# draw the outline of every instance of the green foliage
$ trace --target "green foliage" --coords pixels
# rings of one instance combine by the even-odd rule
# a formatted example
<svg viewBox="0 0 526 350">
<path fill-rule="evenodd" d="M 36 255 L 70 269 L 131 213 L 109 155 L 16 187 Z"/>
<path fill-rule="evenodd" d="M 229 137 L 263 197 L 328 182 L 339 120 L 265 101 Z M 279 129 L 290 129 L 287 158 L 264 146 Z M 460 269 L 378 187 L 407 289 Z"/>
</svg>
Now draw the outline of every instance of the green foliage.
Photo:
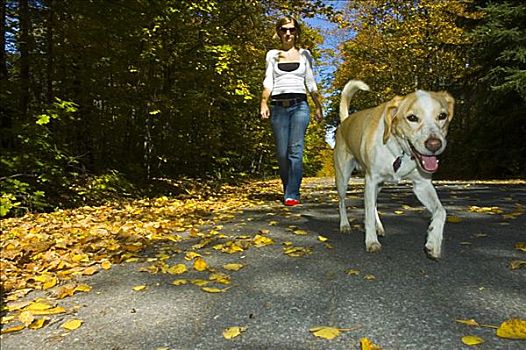
<svg viewBox="0 0 526 350">
<path fill-rule="evenodd" d="M 228 179 L 234 177 L 276 175 L 274 145 L 269 125 L 259 120 L 258 109 L 264 71 L 264 52 L 278 44 L 272 39 L 274 22 L 279 15 L 294 13 L 303 18 L 318 12 L 331 16 L 332 10 L 317 0 L 269 1 L 177 0 L 86 1 L 65 0 L 30 3 L 31 9 L 20 8 L 18 3 L 6 4 L 6 37 L 11 41 L 6 64 L 8 75 L 0 78 L 1 153 L 2 213 L 17 214 L 25 210 L 44 210 L 136 191 L 130 183 L 143 183 L 159 178 L 199 177 Z M 318 34 L 307 29 L 303 38 L 314 52 L 320 39 Z M 23 17 L 29 19 L 31 31 L 24 30 L 18 24 Z M 308 153 L 307 163 L 314 157 Z"/>
</svg>

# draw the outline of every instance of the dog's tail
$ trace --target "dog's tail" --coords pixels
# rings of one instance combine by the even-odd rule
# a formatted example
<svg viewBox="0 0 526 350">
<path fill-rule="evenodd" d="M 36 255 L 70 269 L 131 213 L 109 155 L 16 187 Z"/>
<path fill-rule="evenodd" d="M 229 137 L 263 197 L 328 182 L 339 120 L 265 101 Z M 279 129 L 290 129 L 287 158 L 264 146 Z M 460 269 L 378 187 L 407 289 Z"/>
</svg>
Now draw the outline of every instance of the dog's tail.
<svg viewBox="0 0 526 350">
<path fill-rule="evenodd" d="M 349 111 L 350 101 L 353 95 L 359 90 L 369 91 L 369 86 L 362 81 L 358 80 L 350 80 L 345 86 L 341 93 L 340 110 L 340 121 L 342 122 L 349 116 Z"/>
</svg>

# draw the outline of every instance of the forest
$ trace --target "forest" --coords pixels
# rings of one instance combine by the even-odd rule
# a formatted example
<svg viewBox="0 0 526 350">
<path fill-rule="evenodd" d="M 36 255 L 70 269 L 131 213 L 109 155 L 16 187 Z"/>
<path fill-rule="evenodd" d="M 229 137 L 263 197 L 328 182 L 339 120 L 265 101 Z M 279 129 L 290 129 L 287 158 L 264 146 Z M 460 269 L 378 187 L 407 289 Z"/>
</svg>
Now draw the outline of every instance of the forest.
<svg viewBox="0 0 526 350">
<path fill-rule="evenodd" d="M 185 193 L 193 184 L 214 181 L 238 183 L 242 180 L 278 176 L 270 127 L 258 117 L 266 51 L 280 44 L 273 37 L 275 20 L 284 14 L 296 16 L 303 25 L 301 46 L 310 49 L 319 66 L 335 65 L 330 81 L 317 81 L 324 89 L 326 116 L 324 123 L 310 123 L 304 160 L 308 176 L 331 176 L 332 150 L 325 140 L 326 129 L 336 125 L 340 90 L 349 79 L 363 79 L 374 92 L 357 96 L 353 108 L 366 108 L 416 89 L 447 90 L 456 98 L 456 109 L 448 137 L 449 141 L 437 179 L 505 179 L 526 178 L 526 4 L 519 0 L 496 1 L 480 0 L 354 0 L 334 8 L 334 1 L 302 0 L 1 0 L 0 106 L 0 217 L 94 203 L 108 195 L 133 196 L 159 190 L 176 194 Z M 348 33 L 335 51 L 323 49 L 324 34 L 305 20 L 316 17 L 326 19 Z"/>
</svg>

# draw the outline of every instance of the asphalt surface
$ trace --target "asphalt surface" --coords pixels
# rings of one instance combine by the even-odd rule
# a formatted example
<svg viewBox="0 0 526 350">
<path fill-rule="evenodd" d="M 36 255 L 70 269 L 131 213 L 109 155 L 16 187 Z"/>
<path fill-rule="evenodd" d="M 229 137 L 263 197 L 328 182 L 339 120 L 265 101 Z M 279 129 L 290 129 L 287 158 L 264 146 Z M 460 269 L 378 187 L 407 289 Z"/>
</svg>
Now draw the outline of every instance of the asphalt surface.
<svg viewBox="0 0 526 350">
<path fill-rule="evenodd" d="M 363 238 L 363 187 L 354 178 L 349 189 L 349 213 L 354 231 L 349 235 L 339 234 L 336 193 L 331 179 L 316 179 L 304 183 L 303 205 L 288 209 L 279 204 L 279 193 L 255 196 L 262 204 L 218 225 L 223 225 L 221 232 L 227 235 L 255 235 L 263 229 L 263 235 L 274 240 L 275 244 L 231 254 L 221 253 L 209 247 L 202 250 L 209 265 L 221 271 L 222 264 L 236 262 L 246 266 L 238 272 L 229 272 L 233 280 L 224 293 L 206 293 L 194 285 L 173 286 L 175 276 L 167 274 L 149 274 L 138 270 L 149 262 L 121 264 L 84 279 L 94 290 L 67 298 L 60 304 L 76 310 L 73 314 L 54 316 L 50 324 L 43 328 L 2 335 L 1 350 L 20 349 L 247 349 L 305 350 L 310 349 L 360 349 L 359 338 L 366 337 L 384 349 L 471 349 L 460 341 L 464 335 L 477 335 L 486 341 L 475 349 L 526 349 L 526 341 L 499 339 L 492 328 L 467 326 L 454 320 L 474 319 L 481 324 L 497 325 L 510 318 L 526 319 L 526 268 L 511 271 L 509 264 L 514 259 L 526 260 L 526 254 L 514 248 L 516 242 L 526 242 L 526 214 L 517 215 L 526 205 L 526 184 L 437 183 L 436 187 L 449 216 L 457 218 L 445 226 L 444 257 L 438 262 L 427 259 L 423 250 L 429 217 L 412 193 L 409 184 L 387 185 L 380 195 L 378 207 L 387 235 L 380 239 L 384 249 L 378 254 L 365 253 Z M 316 338 L 308 330 L 316 325 L 352 329 L 331 340 Z M 299 246 L 312 248 L 312 253 L 302 257 L 291 257 L 283 253 L 283 241 Z M 85 321 L 81 327 L 69 333 L 59 326 L 70 317 Z M 223 330 L 233 326 L 247 327 L 240 336 L 227 341 L 222 335 Z M 471 206 L 500 208 L 504 213 L 468 211 Z M 207 278 L 208 273 L 193 271 L 179 278 Z M 173 254 L 168 263 L 185 262 L 181 254 Z M 147 285 L 147 289 L 138 292 L 131 289 L 138 285 Z M 302 236 L 291 232 L 298 229 L 306 231 Z M 320 242 L 319 235 L 329 238 L 327 242 Z M 356 275 L 347 275 L 349 269 L 355 270 Z M 512 219 L 503 215 L 515 212 Z"/>
</svg>

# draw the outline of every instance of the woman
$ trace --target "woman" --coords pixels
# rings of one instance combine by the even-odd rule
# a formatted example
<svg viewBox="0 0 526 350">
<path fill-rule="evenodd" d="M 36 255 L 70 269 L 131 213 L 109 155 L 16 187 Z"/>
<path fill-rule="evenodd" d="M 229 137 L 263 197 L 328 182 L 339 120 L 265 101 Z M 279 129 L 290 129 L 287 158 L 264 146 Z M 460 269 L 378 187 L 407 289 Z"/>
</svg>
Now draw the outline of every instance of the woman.
<svg viewBox="0 0 526 350">
<path fill-rule="evenodd" d="M 271 117 L 271 123 L 275 139 L 280 175 L 284 190 L 284 205 L 289 206 L 300 204 L 300 187 L 303 175 L 302 162 L 305 134 L 309 123 L 310 115 L 306 91 L 310 93 L 315 105 L 315 116 L 319 122 L 322 118 L 322 108 L 312 68 L 312 58 L 310 52 L 297 46 L 301 30 L 299 24 L 294 18 L 285 17 L 277 21 L 276 32 L 281 41 L 281 48 L 268 51 L 266 57 L 266 70 L 261 101 L 260 113 L 262 120 Z M 271 111 L 268 105 L 270 99 Z"/>
</svg>

